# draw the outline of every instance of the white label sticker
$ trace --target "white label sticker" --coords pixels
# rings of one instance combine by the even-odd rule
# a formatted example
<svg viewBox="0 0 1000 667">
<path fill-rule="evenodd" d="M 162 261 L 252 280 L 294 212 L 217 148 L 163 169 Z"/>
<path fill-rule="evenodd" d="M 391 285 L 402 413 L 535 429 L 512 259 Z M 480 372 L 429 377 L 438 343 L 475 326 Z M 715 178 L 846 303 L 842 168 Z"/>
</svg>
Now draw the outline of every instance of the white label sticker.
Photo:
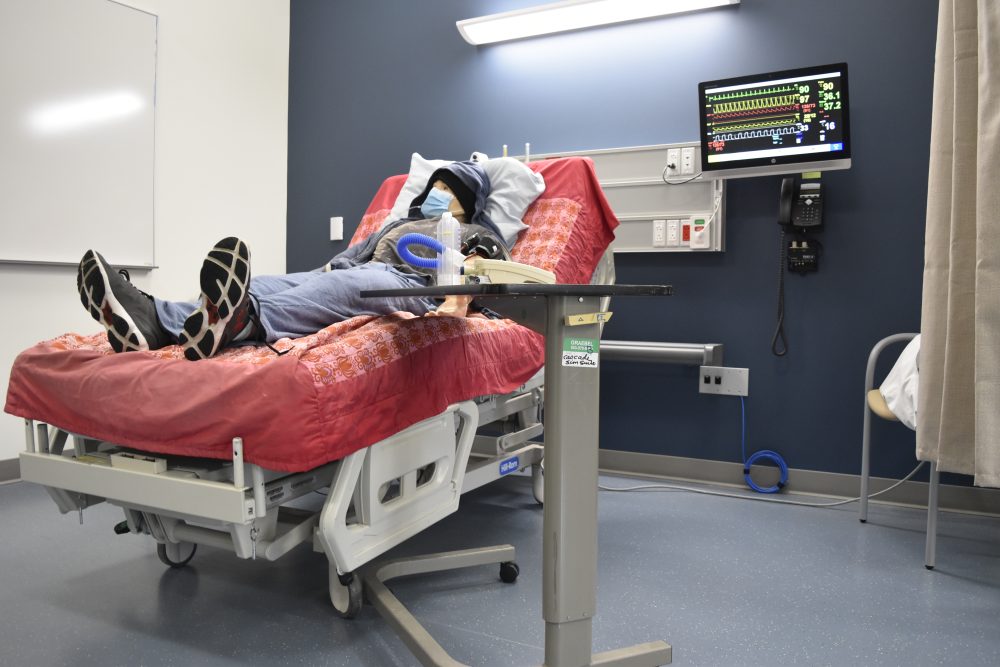
<svg viewBox="0 0 1000 667">
<path fill-rule="evenodd" d="M 599 339 L 564 338 L 562 357 L 562 366 L 574 367 L 597 368 L 599 361 Z"/>
</svg>

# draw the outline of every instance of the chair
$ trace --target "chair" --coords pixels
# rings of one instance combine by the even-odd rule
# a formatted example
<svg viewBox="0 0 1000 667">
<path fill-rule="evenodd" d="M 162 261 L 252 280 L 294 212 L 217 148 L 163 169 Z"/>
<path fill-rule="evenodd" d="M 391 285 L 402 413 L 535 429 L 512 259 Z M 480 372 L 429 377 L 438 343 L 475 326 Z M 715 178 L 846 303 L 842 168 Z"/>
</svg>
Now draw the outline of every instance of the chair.
<svg viewBox="0 0 1000 667">
<path fill-rule="evenodd" d="M 859 520 L 863 523 L 867 522 L 869 490 L 870 462 L 870 429 L 872 413 L 883 419 L 894 421 L 900 420 L 890 411 L 880 391 L 874 387 L 874 374 L 876 364 L 882 352 L 891 345 L 912 340 L 917 335 L 913 333 L 904 333 L 889 336 L 881 340 L 875 345 L 870 353 L 866 370 L 861 477 Z M 936 463 L 932 461 L 930 467 L 925 555 L 925 567 L 931 571 L 935 566 L 939 476 Z"/>
</svg>

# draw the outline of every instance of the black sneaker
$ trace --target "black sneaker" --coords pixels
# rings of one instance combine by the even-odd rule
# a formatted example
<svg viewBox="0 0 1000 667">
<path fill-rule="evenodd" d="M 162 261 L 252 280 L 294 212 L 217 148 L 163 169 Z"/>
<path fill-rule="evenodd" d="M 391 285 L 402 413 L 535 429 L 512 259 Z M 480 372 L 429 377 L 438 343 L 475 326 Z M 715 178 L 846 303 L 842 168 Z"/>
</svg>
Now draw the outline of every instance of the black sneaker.
<svg viewBox="0 0 1000 667">
<path fill-rule="evenodd" d="M 249 251 L 247 245 L 238 238 L 228 237 L 218 242 L 205 258 L 200 274 L 201 306 L 185 320 L 179 339 L 186 358 L 193 361 L 210 357 L 227 345 L 251 323 L 250 295 L 248 290 L 250 278 Z"/>
<path fill-rule="evenodd" d="M 87 250 L 78 266 L 77 285 L 81 301 L 92 317 L 106 328 L 109 342 L 116 352 L 159 349 L 174 343 L 173 337 L 160 325 L 152 297 L 139 290 L 120 273 L 114 271 L 103 257 L 94 250 Z"/>
</svg>

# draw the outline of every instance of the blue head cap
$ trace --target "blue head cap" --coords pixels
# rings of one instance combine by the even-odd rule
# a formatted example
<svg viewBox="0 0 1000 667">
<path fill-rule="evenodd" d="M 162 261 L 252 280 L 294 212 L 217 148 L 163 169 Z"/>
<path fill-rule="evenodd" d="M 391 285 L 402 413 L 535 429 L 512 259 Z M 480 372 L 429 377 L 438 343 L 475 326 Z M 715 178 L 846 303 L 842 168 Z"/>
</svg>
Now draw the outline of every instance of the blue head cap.
<svg viewBox="0 0 1000 667">
<path fill-rule="evenodd" d="M 435 182 L 440 179 L 452 190 L 465 212 L 465 222 L 476 224 L 495 231 L 495 226 L 485 213 L 486 200 L 490 192 L 490 183 L 488 175 L 478 163 L 467 161 L 451 163 L 439 168 L 432 173 L 425 188 L 410 204 L 409 217 L 421 217 L 420 207 Z"/>
</svg>

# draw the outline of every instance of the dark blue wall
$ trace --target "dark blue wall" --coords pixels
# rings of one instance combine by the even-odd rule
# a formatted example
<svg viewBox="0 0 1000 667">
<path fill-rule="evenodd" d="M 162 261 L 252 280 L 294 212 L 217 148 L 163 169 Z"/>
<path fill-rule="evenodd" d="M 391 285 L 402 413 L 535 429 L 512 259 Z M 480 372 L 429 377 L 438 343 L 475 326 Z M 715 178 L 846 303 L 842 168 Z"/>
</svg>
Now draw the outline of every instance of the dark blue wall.
<svg viewBox="0 0 1000 667">
<path fill-rule="evenodd" d="M 854 167 L 823 175 L 827 195 L 822 272 L 805 277 L 788 276 L 786 301 L 789 354 L 780 360 L 769 352 L 776 311 L 778 232 L 775 222 L 779 177 L 731 180 L 727 200 L 727 252 L 714 255 L 641 254 L 617 256 L 619 283 L 673 283 L 677 296 L 661 300 L 619 300 L 606 339 L 725 343 L 727 365 L 749 367 L 748 451 L 771 447 L 783 453 L 791 467 L 846 473 L 859 472 L 863 377 L 868 351 L 881 336 L 919 328 L 924 217 L 937 2 L 928 0 L 747 0 L 738 7 L 478 48 L 465 44 L 454 27 L 455 20 L 527 6 L 527 0 L 341 1 L 292 0 L 291 25 L 288 215 L 288 269 L 316 267 L 345 246 L 326 240 L 330 215 L 345 215 L 348 239 L 382 178 L 407 171 L 412 150 L 429 157 L 467 157 L 474 149 L 497 155 L 504 142 L 518 148 L 529 140 L 535 153 L 692 141 L 697 138 L 697 83 L 701 80 L 843 61 L 850 65 Z M 606 361 L 602 374 L 601 447 L 730 461 L 739 460 L 739 399 L 698 395 L 696 369 Z M 912 433 L 895 424 L 878 423 L 873 474 L 899 477 L 913 466 Z"/>
</svg>

